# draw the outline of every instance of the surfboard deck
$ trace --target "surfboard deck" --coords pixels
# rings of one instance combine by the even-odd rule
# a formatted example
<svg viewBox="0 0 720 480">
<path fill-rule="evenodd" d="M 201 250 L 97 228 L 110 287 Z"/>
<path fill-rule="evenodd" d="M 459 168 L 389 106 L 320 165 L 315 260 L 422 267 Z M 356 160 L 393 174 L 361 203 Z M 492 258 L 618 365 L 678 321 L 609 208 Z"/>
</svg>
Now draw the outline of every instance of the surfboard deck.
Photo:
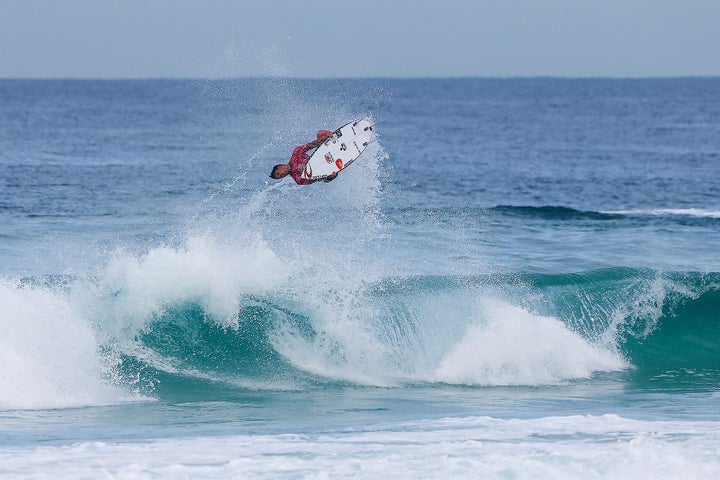
<svg viewBox="0 0 720 480">
<path fill-rule="evenodd" d="M 363 152 L 372 140 L 374 134 L 373 125 L 368 119 L 359 119 L 348 123 L 335 130 L 332 136 L 320 145 L 310 157 L 301 178 L 316 180 L 325 178 L 343 170 L 355 161 Z"/>
</svg>

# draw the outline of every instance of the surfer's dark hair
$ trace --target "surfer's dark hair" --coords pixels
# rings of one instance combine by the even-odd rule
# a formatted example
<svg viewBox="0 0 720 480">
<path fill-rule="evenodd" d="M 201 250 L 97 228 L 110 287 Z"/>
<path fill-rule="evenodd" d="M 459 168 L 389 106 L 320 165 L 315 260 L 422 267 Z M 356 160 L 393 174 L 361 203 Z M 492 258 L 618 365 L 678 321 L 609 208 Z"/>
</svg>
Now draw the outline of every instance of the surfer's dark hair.
<svg viewBox="0 0 720 480">
<path fill-rule="evenodd" d="M 285 164 L 278 164 L 274 166 L 270 175 L 270 178 L 276 179 L 280 178 L 276 176 L 277 170 Z"/>
</svg>

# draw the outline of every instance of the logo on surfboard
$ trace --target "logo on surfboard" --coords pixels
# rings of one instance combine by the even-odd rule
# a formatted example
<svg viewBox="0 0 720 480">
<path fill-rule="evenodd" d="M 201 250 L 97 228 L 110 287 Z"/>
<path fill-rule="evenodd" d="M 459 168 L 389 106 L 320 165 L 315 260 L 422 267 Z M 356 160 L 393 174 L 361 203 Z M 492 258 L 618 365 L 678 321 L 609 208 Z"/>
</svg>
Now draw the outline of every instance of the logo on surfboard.
<svg viewBox="0 0 720 480">
<path fill-rule="evenodd" d="M 324 157 L 327 163 L 329 164 L 333 163 L 333 158 L 331 153 L 329 152 L 327 153 L 326 153 Z"/>
</svg>

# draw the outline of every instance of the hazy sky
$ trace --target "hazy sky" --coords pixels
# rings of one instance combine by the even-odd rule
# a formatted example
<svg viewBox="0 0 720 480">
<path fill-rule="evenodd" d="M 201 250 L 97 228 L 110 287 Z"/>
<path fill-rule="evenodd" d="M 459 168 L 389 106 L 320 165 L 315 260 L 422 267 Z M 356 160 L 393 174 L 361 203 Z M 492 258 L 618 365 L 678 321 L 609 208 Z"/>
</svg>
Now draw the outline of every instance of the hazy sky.
<svg viewBox="0 0 720 480">
<path fill-rule="evenodd" d="M 0 77 L 78 77 L 101 78 L 254 76 L 260 75 L 313 77 L 512 76 L 610 76 L 614 77 L 720 75 L 720 0 L 337 0 L 327 1 L 305 0 L 0 0 Z"/>
</svg>

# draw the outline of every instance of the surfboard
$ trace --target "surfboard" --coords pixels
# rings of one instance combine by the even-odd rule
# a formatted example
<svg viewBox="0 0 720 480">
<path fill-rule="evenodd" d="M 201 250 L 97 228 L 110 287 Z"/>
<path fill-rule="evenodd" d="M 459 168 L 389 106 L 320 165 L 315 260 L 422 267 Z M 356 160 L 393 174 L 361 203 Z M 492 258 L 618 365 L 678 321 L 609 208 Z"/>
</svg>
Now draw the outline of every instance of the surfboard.
<svg viewBox="0 0 720 480">
<path fill-rule="evenodd" d="M 366 119 L 359 119 L 348 123 L 335 130 L 332 136 L 320 145 L 310 157 L 301 178 L 317 180 L 327 177 L 346 168 L 360 156 L 372 140 L 374 133 L 372 123 Z"/>
</svg>

